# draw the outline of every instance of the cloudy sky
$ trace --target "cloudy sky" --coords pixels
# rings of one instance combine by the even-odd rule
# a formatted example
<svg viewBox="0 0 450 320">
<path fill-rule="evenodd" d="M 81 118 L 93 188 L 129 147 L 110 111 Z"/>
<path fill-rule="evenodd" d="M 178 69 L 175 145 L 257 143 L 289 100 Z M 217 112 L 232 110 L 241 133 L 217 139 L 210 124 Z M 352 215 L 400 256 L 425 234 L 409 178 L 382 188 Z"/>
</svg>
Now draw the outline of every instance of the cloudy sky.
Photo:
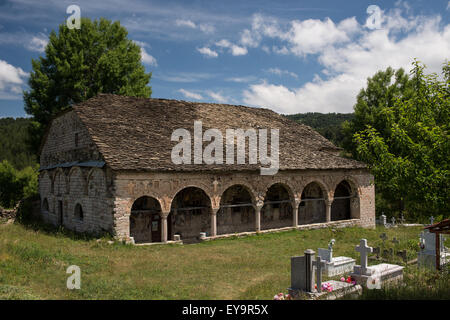
<svg viewBox="0 0 450 320">
<path fill-rule="evenodd" d="M 22 90 L 27 89 L 27 81 L 31 67 L 31 59 L 43 55 L 49 33 L 67 20 L 67 6 L 77 4 L 81 10 L 81 17 L 117 19 L 129 30 L 129 38 L 141 45 L 142 61 L 148 71 L 153 73 L 151 84 L 153 91 L 152 97 L 260 106 L 285 114 L 305 112 L 352 112 L 356 94 L 365 84 L 367 77 L 389 66 L 410 69 L 414 57 L 426 64 L 429 72 L 439 72 L 444 61 L 450 58 L 450 4 L 449 0 L 374 1 L 357 0 L 235 1 L 150 1 L 130 0 L 124 1 L 0 0 L 0 117 L 13 116 L 24 116 Z"/>
</svg>

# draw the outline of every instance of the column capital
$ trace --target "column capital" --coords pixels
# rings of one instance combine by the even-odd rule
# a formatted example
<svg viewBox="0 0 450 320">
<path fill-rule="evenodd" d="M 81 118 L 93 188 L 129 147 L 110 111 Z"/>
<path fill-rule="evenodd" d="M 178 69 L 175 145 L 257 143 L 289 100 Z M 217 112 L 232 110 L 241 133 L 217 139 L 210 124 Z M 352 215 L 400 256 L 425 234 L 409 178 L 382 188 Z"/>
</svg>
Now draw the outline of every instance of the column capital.
<svg viewBox="0 0 450 320">
<path fill-rule="evenodd" d="M 167 219 L 167 218 L 170 213 L 170 211 L 161 211 L 160 216 L 162 217 L 160 218 L 166 219 Z"/>
<path fill-rule="evenodd" d="M 220 209 L 220 207 L 216 207 L 218 208 L 211 208 L 211 211 L 212 215 L 216 215 L 217 213 Z"/>
</svg>

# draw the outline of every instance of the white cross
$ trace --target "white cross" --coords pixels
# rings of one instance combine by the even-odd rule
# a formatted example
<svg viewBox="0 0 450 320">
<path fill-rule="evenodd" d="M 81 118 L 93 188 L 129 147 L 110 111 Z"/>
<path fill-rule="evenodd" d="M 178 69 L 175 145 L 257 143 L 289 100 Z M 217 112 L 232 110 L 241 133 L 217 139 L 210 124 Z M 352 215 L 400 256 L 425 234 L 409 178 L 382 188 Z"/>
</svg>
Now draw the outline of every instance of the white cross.
<svg viewBox="0 0 450 320">
<path fill-rule="evenodd" d="M 373 249 L 372 247 L 367 246 L 367 240 L 365 239 L 361 239 L 360 241 L 360 245 L 358 246 L 356 246 L 356 251 L 360 253 L 360 261 L 362 274 L 365 274 L 367 270 L 368 258 L 368 253 L 372 253 Z"/>
</svg>

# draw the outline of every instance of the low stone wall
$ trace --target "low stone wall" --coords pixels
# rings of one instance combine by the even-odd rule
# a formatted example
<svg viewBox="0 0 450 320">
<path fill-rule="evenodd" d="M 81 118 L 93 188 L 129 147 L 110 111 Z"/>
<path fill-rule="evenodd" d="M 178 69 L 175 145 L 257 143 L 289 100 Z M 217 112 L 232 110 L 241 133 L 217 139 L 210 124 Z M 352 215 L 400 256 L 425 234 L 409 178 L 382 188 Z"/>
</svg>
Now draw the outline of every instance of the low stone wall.
<svg viewBox="0 0 450 320">
<path fill-rule="evenodd" d="M 300 225 L 296 227 L 286 227 L 274 229 L 262 230 L 258 232 L 245 232 L 212 236 L 203 238 L 202 241 L 207 241 L 217 239 L 235 237 L 244 237 L 244 236 L 268 233 L 280 232 L 292 230 L 308 230 L 324 228 L 332 227 L 337 228 L 341 228 L 355 226 L 360 226 L 360 219 L 350 219 L 348 220 L 334 221 L 326 223 L 320 223 L 305 225 Z"/>
</svg>

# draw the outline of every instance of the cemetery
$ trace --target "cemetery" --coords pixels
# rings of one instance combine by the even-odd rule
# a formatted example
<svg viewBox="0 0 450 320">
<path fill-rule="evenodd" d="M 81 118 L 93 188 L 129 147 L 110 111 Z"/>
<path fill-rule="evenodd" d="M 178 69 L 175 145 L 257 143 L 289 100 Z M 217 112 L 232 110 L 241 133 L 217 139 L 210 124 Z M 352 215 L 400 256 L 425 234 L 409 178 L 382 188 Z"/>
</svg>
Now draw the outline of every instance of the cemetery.
<svg viewBox="0 0 450 320">
<path fill-rule="evenodd" d="M 432 253 L 430 244 L 422 246 L 421 233 L 426 233 L 426 225 L 406 227 L 397 222 L 396 227 L 386 228 L 380 225 L 372 229 L 354 227 L 307 230 L 292 230 L 202 241 L 195 244 L 173 244 L 145 246 L 134 246 L 107 238 L 84 238 L 68 231 L 28 227 L 17 223 L 0 223 L 0 299 L 273 299 L 275 295 L 278 299 L 450 299 L 450 277 L 444 271 L 438 272 L 431 266 L 418 264 L 419 255 Z M 82 271 L 82 290 L 66 290 L 64 284 L 67 279 L 66 268 L 73 264 L 79 265 Z M 345 260 L 349 262 L 345 268 L 331 268 L 332 263 Z M 450 245 L 448 239 L 442 239 L 441 250 L 446 254 Z"/>
</svg>

